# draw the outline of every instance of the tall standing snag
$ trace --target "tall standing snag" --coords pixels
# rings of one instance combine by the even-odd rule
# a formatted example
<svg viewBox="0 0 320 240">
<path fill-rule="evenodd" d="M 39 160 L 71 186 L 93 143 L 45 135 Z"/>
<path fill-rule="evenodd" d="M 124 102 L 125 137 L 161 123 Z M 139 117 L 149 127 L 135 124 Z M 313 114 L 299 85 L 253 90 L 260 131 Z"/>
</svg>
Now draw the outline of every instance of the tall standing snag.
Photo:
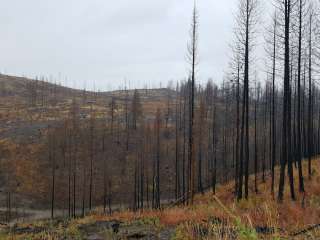
<svg viewBox="0 0 320 240">
<path fill-rule="evenodd" d="M 248 198 L 249 182 L 249 164 L 250 166 L 249 157 L 249 90 L 250 62 L 253 43 L 255 32 L 255 26 L 257 25 L 258 17 L 258 0 L 239 0 L 239 13 L 237 19 L 237 28 L 236 37 L 240 44 L 240 48 L 243 52 L 242 51 L 242 56 L 244 63 L 243 97 L 242 100 L 242 117 L 241 130 L 240 147 L 240 151 L 238 185 L 238 191 L 237 198 L 242 200 L 243 194 L 243 178 L 245 177 L 244 187 L 245 189 L 245 197 Z"/>
<path fill-rule="evenodd" d="M 291 192 L 291 198 L 295 199 L 294 189 L 293 182 L 292 157 L 291 149 L 290 144 L 291 146 L 291 97 L 290 74 L 290 26 L 291 20 L 292 4 L 291 0 L 286 0 L 281 3 L 283 9 L 284 17 L 284 66 L 283 89 L 283 98 L 282 137 L 282 151 L 280 171 L 280 176 L 278 196 L 279 201 L 283 200 L 284 189 L 285 177 L 285 172 L 286 166 L 288 163 L 288 170 L 289 180 Z"/>
<path fill-rule="evenodd" d="M 188 48 L 187 57 L 188 61 L 191 65 L 190 81 L 191 81 L 190 91 L 189 112 L 189 128 L 188 151 L 188 197 L 191 203 L 193 203 L 193 199 L 195 191 L 194 192 L 195 172 L 195 164 L 194 141 L 194 111 L 195 99 L 194 101 L 195 95 L 195 81 L 196 67 L 198 63 L 198 14 L 196 4 L 194 4 L 192 19 L 190 35 L 190 43 L 188 44 Z"/>
</svg>

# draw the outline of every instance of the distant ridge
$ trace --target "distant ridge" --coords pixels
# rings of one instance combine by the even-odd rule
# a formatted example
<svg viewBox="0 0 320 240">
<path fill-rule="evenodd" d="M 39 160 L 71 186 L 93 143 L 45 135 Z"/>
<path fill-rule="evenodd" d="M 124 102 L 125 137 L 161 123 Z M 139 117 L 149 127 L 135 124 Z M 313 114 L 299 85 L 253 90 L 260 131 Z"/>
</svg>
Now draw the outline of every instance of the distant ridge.
<svg viewBox="0 0 320 240">
<path fill-rule="evenodd" d="M 50 82 L 22 77 L 12 76 L 8 75 L 0 74 L 0 96 L 11 96 L 26 97 L 30 88 L 34 88 L 38 91 L 44 90 L 49 92 L 55 91 L 61 98 L 81 97 L 85 91 L 87 95 L 94 94 L 100 98 L 109 98 L 113 97 L 121 99 L 127 96 L 132 97 L 135 91 L 139 91 L 138 92 L 142 100 L 147 100 L 151 98 L 154 100 L 162 100 L 166 98 L 175 96 L 176 92 L 174 90 L 166 88 L 152 89 L 137 89 L 121 90 L 105 91 L 97 92 L 72 88 Z"/>
</svg>

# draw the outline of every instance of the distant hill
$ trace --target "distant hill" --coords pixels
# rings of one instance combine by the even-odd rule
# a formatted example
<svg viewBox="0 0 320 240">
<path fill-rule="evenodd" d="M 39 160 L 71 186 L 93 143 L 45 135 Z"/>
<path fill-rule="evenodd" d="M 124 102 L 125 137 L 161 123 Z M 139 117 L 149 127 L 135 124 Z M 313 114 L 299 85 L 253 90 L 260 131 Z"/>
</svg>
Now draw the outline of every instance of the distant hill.
<svg viewBox="0 0 320 240">
<path fill-rule="evenodd" d="M 125 90 L 120 90 L 104 92 L 95 92 L 83 90 L 75 89 L 52 83 L 40 80 L 30 79 L 29 78 L 12 76 L 0 74 L 0 97 L 17 97 L 18 99 L 22 99 L 26 101 L 34 95 L 37 95 L 34 97 L 39 97 L 42 95 L 55 95 L 59 101 L 67 100 L 73 98 L 73 97 L 80 98 L 84 96 L 85 93 L 88 96 L 94 96 L 99 98 L 99 100 L 107 99 L 113 97 L 119 100 L 123 100 L 127 97 L 131 98 L 133 96 L 135 89 Z M 175 91 L 170 89 L 164 88 L 159 89 L 137 89 L 138 92 L 142 101 L 161 101 L 168 98 L 168 96 L 172 98 L 175 94 Z"/>
<path fill-rule="evenodd" d="M 90 118 L 90 106 L 94 107 L 99 117 L 104 117 L 109 111 L 109 109 L 112 96 L 116 102 L 118 112 L 123 112 L 126 99 L 129 109 L 130 109 L 133 96 L 135 91 L 139 93 L 142 105 L 144 117 L 150 120 L 154 119 L 156 112 L 158 108 L 163 110 L 164 115 L 167 111 L 167 106 L 168 98 L 174 101 L 176 91 L 164 88 L 156 89 L 120 90 L 105 92 L 95 92 L 75 89 L 48 82 L 21 77 L 11 76 L 0 74 L 0 139 L 11 139 L 15 141 L 23 141 L 31 144 L 38 134 L 50 124 L 64 120 L 70 112 L 74 98 L 79 106 L 79 113 L 82 119 Z"/>
</svg>

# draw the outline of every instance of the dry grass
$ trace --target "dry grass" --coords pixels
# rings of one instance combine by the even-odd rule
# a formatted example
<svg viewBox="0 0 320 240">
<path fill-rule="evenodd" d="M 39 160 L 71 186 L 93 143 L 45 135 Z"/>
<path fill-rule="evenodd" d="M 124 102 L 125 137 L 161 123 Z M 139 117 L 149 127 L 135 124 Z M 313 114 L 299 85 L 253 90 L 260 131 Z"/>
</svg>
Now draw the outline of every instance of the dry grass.
<svg viewBox="0 0 320 240">
<path fill-rule="evenodd" d="M 320 160 L 313 160 L 313 175 L 311 180 L 306 177 L 308 173 L 304 172 L 306 194 L 300 194 L 297 188 L 298 186 L 297 169 L 295 172 L 296 201 L 291 201 L 289 193 L 288 185 L 286 185 L 285 192 L 285 199 L 281 204 L 277 200 L 277 195 L 271 194 L 270 180 L 268 177 L 265 183 L 259 182 L 259 193 L 256 194 L 251 191 L 249 199 L 237 202 L 232 194 L 234 187 L 234 183 L 232 182 L 218 187 L 216 197 L 210 192 L 203 195 L 196 196 L 194 206 L 182 206 L 165 209 L 161 211 L 146 210 L 138 213 L 128 212 L 124 212 L 116 213 L 111 216 L 96 215 L 95 218 L 99 219 L 108 220 L 115 219 L 123 221 L 132 221 L 143 218 L 155 217 L 159 219 L 161 224 L 165 226 L 184 226 L 184 231 L 192 233 L 195 226 L 207 223 L 209 219 L 216 218 L 224 220 L 226 224 L 230 225 L 230 228 L 235 227 L 235 218 L 239 219 L 241 223 L 249 228 L 258 227 L 267 227 L 275 230 L 274 236 L 288 237 L 290 234 L 312 225 L 320 223 Z M 218 203 L 216 199 L 225 205 L 225 209 Z M 304 161 L 304 171 L 308 168 Z M 276 181 L 276 191 L 278 185 Z M 249 189 L 253 189 L 252 185 Z"/>
</svg>

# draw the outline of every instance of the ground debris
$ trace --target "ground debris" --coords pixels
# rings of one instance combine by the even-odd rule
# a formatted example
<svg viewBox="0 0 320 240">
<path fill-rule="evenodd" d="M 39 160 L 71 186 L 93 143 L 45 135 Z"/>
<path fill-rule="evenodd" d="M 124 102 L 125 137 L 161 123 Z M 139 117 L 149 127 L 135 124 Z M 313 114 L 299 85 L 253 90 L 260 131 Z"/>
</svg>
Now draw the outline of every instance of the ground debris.
<svg viewBox="0 0 320 240">
<path fill-rule="evenodd" d="M 23 227 L 16 227 L 16 226 L 11 229 L 11 231 L 15 234 L 35 234 L 40 233 L 46 230 L 46 228 L 42 227 L 34 227 L 36 226 L 30 227 L 31 226 Z"/>
<path fill-rule="evenodd" d="M 298 231 L 291 234 L 289 235 L 293 237 L 294 237 L 306 234 L 307 233 L 315 230 L 319 228 L 320 228 L 320 224 L 317 224 L 313 225 L 309 227 Z"/>
<path fill-rule="evenodd" d="M 91 233 L 100 232 L 104 230 L 109 230 L 113 232 L 114 233 L 118 233 L 119 231 L 120 225 L 121 227 L 122 222 L 116 220 L 112 220 L 110 221 L 98 221 L 94 223 L 87 225 L 83 225 L 79 226 L 79 230 L 83 231 L 87 233 Z"/>
<path fill-rule="evenodd" d="M 86 239 L 87 240 L 104 240 L 105 238 L 101 236 L 96 234 L 91 234 L 93 235 L 89 235 Z"/>
</svg>

